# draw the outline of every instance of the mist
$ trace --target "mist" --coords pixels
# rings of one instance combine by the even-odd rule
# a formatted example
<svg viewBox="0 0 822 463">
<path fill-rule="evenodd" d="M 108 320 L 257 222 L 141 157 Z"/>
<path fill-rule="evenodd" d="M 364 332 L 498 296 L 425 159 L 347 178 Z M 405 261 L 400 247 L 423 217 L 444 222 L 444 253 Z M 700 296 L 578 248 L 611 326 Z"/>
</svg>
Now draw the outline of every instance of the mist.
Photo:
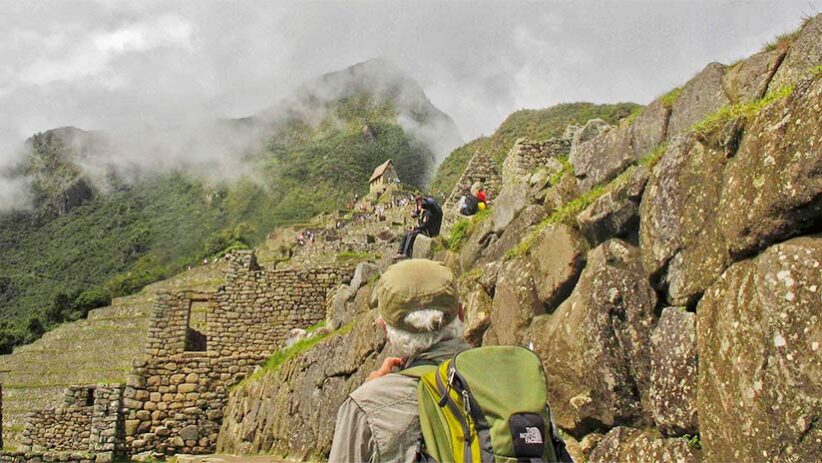
<svg viewBox="0 0 822 463">
<path fill-rule="evenodd" d="M 822 12 L 821 0 L 767 1 L 494 2 L 242 2 L 98 0 L 18 2 L 0 1 L 0 115 L 0 172 L 20 162 L 19 147 L 30 135 L 65 125 L 107 134 L 118 148 L 84 160 L 83 166 L 95 179 L 111 168 L 128 178 L 148 172 L 182 168 L 202 176 L 220 179 L 253 174 L 240 155 L 262 143 L 260 127 L 253 125 L 235 133 L 218 121 L 258 115 L 274 118 L 282 102 L 293 101 L 294 92 L 326 73 L 377 57 L 385 58 L 419 84 L 433 105 L 452 117 L 465 141 L 490 133 L 513 111 L 575 101 L 644 103 L 684 82 L 711 61 L 730 62 L 753 53 L 778 34 L 793 30 L 804 16 Z M 0 179 L 0 209 L 25 205 L 25 179 Z M 399 120 L 407 130 L 423 138 L 441 160 L 456 143 L 420 129 L 401 113 Z M 336 89 L 317 86 L 316 91 L 333 95 Z"/>
</svg>

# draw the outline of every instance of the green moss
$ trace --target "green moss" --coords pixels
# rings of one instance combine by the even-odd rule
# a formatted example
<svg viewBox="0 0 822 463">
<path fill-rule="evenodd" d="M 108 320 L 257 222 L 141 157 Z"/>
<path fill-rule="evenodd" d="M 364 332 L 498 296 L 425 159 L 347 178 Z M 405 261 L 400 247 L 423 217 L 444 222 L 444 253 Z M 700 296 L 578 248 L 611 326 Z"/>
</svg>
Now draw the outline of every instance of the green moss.
<svg viewBox="0 0 822 463">
<path fill-rule="evenodd" d="M 635 122 L 644 109 L 644 106 L 639 106 L 633 110 L 630 114 L 621 121 L 620 124 L 625 127 L 632 126 Z"/>
<path fill-rule="evenodd" d="M 341 262 L 352 261 L 356 261 L 373 260 L 377 257 L 374 253 L 368 252 L 342 251 L 336 255 L 336 260 Z"/>
<path fill-rule="evenodd" d="M 822 65 L 819 65 L 814 67 L 810 70 L 810 74 L 814 76 L 815 77 L 821 76 L 822 74 Z"/>
<path fill-rule="evenodd" d="M 698 134 L 705 135 L 713 132 L 732 120 L 741 118 L 749 120 L 756 116 L 761 110 L 774 103 L 788 97 L 794 92 L 794 85 L 786 85 L 777 90 L 770 92 L 764 97 L 756 101 L 748 103 L 742 103 L 724 106 L 695 124 L 691 127 L 691 131 Z"/>
<path fill-rule="evenodd" d="M 345 335 L 349 334 L 353 330 L 354 324 L 354 320 L 332 332 L 328 333 L 320 332 L 313 336 L 299 341 L 287 348 L 280 350 L 270 357 L 257 371 L 237 385 L 236 387 L 240 387 L 249 381 L 258 379 L 264 375 L 269 374 L 276 373 L 285 362 L 299 356 L 313 347 L 333 337 Z M 305 331 L 316 332 L 325 326 L 325 322 L 322 322 L 309 328 Z"/>
<path fill-rule="evenodd" d="M 667 142 L 663 142 L 655 147 L 647 154 L 640 159 L 637 164 L 641 166 L 644 166 L 652 170 L 662 157 L 666 151 L 668 146 Z"/>
<path fill-rule="evenodd" d="M 467 239 L 470 223 L 469 219 L 461 219 L 451 228 L 449 236 L 446 241 L 446 245 L 449 250 L 459 251 L 464 241 Z"/>
<path fill-rule="evenodd" d="M 696 450 L 700 450 L 702 448 L 701 443 L 700 435 L 698 434 L 694 435 L 686 434 L 680 437 L 687 443 L 689 447 Z"/>
<path fill-rule="evenodd" d="M 682 92 L 682 87 L 677 87 L 664 94 L 660 99 L 662 106 L 668 109 L 672 108 L 673 106 L 678 100 Z"/>
<path fill-rule="evenodd" d="M 557 160 L 562 164 L 563 168 L 561 171 L 555 173 L 550 177 L 549 181 L 551 186 L 558 184 L 562 179 L 565 175 L 573 172 L 573 167 L 571 164 L 567 155 L 563 155 L 555 158 Z"/>
</svg>

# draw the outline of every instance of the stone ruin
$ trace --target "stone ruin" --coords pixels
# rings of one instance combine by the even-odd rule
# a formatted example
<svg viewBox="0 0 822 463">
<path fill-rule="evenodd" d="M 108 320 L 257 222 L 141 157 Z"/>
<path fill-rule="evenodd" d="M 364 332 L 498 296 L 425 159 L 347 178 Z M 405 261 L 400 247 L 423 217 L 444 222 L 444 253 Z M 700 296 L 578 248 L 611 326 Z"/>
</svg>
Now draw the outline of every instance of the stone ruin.
<svg viewBox="0 0 822 463">
<path fill-rule="evenodd" d="M 122 433 L 122 402 L 123 386 L 118 384 L 108 385 L 100 384 L 96 385 L 72 386 L 66 389 L 62 407 L 49 408 L 29 414 L 23 433 L 21 451 L 1 453 L 0 461 L 8 463 L 64 461 L 82 463 L 109 463 L 116 457 L 124 455 L 125 448 Z"/>
<path fill-rule="evenodd" d="M 480 182 L 484 187 L 491 198 L 495 197 L 498 193 L 501 186 L 502 179 L 500 176 L 496 161 L 486 152 L 482 151 L 477 151 L 473 156 L 466 167 L 455 186 L 446 200 L 446 205 L 454 205 L 458 202 L 460 197 L 468 191 L 475 182 Z"/>
<path fill-rule="evenodd" d="M 230 387 L 242 380 L 282 347 L 292 329 L 309 327 L 326 319 L 326 307 L 329 293 L 353 274 L 350 266 L 328 266 L 297 269 L 261 269 L 252 251 L 240 251 L 228 256 L 231 262 L 224 286 L 214 293 L 183 291 L 159 294 L 150 320 L 144 359 L 136 360 L 126 385 L 73 386 L 67 389 L 63 407 L 34 412 L 27 418 L 21 451 L 0 453 L 0 463 L 36 463 L 52 461 L 66 461 L 74 463 L 106 463 L 118 456 L 148 452 L 167 455 L 182 453 L 204 454 L 214 452 Z"/>
<path fill-rule="evenodd" d="M 521 138 L 517 140 L 503 163 L 502 178 L 504 183 L 511 184 L 527 180 L 531 173 L 545 166 L 555 158 L 568 155 L 571 149 L 571 138 L 553 138 L 542 141 L 535 141 L 525 138 Z"/>
</svg>

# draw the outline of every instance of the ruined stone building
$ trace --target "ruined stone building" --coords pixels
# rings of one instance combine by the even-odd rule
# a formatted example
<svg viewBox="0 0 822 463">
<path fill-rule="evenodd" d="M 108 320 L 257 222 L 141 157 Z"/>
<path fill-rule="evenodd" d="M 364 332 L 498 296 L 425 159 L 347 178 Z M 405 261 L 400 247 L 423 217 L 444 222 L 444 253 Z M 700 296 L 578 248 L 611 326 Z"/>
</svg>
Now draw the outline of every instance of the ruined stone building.
<svg viewBox="0 0 822 463">
<path fill-rule="evenodd" d="M 372 175 L 369 180 L 369 190 L 371 194 L 381 194 L 388 185 L 399 182 L 398 174 L 391 160 L 387 160 L 382 164 L 376 167 Z"/>
<path fill-rule="evenodd" d="M 68 388 L 63 406 L 34 413 L 28 418 L 23 435 L 24 448 L 3 455 L 3 463 L 38 463 L 54 457 L 55 452 L 67 452 L 60 461 L 105 463 L 118 456 L 147 452 L 168 454 L 183 453 L 210 453 L 214 451 L 230 387 L 242 380 L 282 347 L 291 329 L 309 327 L 324 320 L 329 292 L 350 276 L 352 269 L 344 265 L 294 269 L 263 269 L 258 266 L 253 251 L 241 251 L 228 256 L 230 263 L 225 285 L 212 294 L 184 291 L 159 293 L 149 325 L 144 358 L 137 360 L 126 384 L 79 386 Z"/>
</svg>

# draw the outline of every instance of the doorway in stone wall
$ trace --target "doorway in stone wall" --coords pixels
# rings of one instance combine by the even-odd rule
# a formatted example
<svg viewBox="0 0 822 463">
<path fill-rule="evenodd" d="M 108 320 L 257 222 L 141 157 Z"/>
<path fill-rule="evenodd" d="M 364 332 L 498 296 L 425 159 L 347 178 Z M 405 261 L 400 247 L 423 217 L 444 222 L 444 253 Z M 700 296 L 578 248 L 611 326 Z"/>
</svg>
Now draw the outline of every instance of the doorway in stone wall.
<svg viewBox="0 0 822 463">
<path fill-rule="evenodd" d="M 207 352 L 207 347 L 208 312 L 209 304 L 209 300 L 192 300 L 189 302 L 188 319 L 184 351 L 190 352 Z"/>
</svg>

